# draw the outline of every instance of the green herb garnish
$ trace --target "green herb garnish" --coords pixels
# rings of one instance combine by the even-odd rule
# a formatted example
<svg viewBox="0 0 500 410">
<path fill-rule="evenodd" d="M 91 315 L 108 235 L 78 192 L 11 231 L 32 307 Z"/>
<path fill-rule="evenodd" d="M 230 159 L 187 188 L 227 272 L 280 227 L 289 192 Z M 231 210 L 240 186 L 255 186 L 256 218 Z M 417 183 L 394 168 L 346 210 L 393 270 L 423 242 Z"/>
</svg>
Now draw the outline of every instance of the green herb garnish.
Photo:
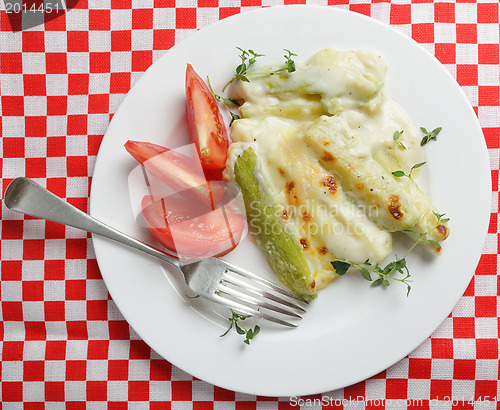
<svg viewBox="0 0 500 410">
<path fill-rule="evenodd" d="M 394 141 L 397 145 L 398 146 L 403 149 L 406 149 L 406 146 L 399 140 L 404 131 L 395 131 L 393 135 L 393 139 Z"/>
<path fill-rule="evenodd" d="M 436 244 L 436 242 L 425 238 L 427 234 L 426 232 L 420 234 L 416 241 L 408 250 L 405 255 L 401 258 L 396 257 L 394 261 L 388 263 L 385 267 L 381 267 L 378 263 L 374 265 L 367 260 L 360 264 L 338 259 L 331 262 L 332 266 L 338 275 L 345 275 L 349 269 L 352 267 L 356 268 L 364 279 L 372 282 L 371 286 L 390 286 L 391 280 L 403 283 L 407 286 L 407 297 L 411 289 L 411 283 L 409 270 L 407 266 L 406 258 L 415 247 L 418 244 L 423 241 L 428 241 Z M 417 234 L 416 232 L 409 230 L 405 230 L 401 232 Z M 394 276 L 392 275 L 399 272 L 400 277 Z M 377 275 L 374 281 L 371 274 Z"/>
<path fill-rule="evenodd" d="M 393 171 L 392 174 L 393 175 L 396 177 L 407 177 L 413 182 L 414 182 L 412 173 L 415 169 L 419 168 L 425 164 L 427 162 L 420 162 L 422 163 L 418 163 L 412 166 L 409 173 L 402 170 Z"/>
<path fill-rule="evenodd" d="M 424 135 L 424 136 L 421 141 L 420 145 L 423 146 L 427 144 L 429 142 L 433 140 L 437 140 L 437 136 L 440 132 L 442 129 L 442 127 L 438 127 L 431 131 L 430 132 L 425 129 L 427 128 L 421 127 L 420 128 L 420 129 Z"/>
<path fill-rule="evenodd" d="M 440 214 L 434 211 L 433 210 L 433 214 L 436 216 L 437 220 L 436 226 L 440 224 L 441 223 L 445 223 L 449 221 L 451 219 L 449 218 L 443 218 L 444 215 L 446 215 L 446 213 Z"/>
<path fill-rule="evenodd" d="M 228 319 L 230 323 L 229 327 L 220 337 L 226 336 L 234 326 L 237 333 L 245 336 L 244 342 L 248 345 L 253 338 L 260 332 L 260 328 L 257 324 L 253 329 L 246 329 L 242 323 L 242 322 L 248 317 L 237 313 L 230 309 L 232 316 Z"/>
<path fill-rule="evenodd" d="M 241 51 L 240 58 L 241 62 L 236 68 L 234 77 L 223 87 L 222 92 L 226 91 L 225 90 L 233 81 L 238 80 L 249 82 L 248 76 L 255 75 L 267 75 L 276 73 L 286 71 L 290 73 L 295 71 L 295 63 L 291 58 L 297 55 L 286 49 L 285 50 L 286 54 L 284 55 L 285 59 L 285 65 L 281 68 L 270 72 L 248 73 L 249 68 L 254 64 L 258 57 L 262 57 L 264 54 L 259 54 L 251 50 L 244 50 L 238 47 L 237 48 Z"/>
</svg>

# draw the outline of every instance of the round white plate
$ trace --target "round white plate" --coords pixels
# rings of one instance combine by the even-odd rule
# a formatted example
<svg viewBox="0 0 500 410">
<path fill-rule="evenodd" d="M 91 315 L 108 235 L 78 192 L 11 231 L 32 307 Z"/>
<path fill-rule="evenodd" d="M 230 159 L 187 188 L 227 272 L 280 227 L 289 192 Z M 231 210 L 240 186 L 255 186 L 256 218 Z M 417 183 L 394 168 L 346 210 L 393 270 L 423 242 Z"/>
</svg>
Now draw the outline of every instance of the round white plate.
<svg viewBox="0 0 500 410">
<path fill-rule="evenodd" d="M 229 17 L 198 32 L 174 47 L 148 69 L 126 97 L 113 118 L 101 145 L 94 173 L 91 195 L 91 215 L 141 239 L 150 240 L 148 233 L 134 222 L 134 195 L 130 195 L 129 176 L 136 164 L 122 146 L 129 139 L 147 141 L 172 147 L 183 145 L 188 141 L 184 114 L 185 110 L 184 77 L 187 62 L 203 77 L 209 76 L 214 89 L 219 89 L 232 75 L 239 62 L 237 46 L 264 54 L 262 62 L 282 61 L 285 47 L 305 59 L 323 47 L 374 49 L 388 62 L 387 87 L 389 95 L 405 108 L 416 125 L 428 128 L 444 127 L 437 140 L 425 146 L 427 163 L 418 179 L 439 209 L 450 217 L 451 235 L 445 243 L 442 257 L 432 257 L 419 250 L 410 255 L 408 262 L 413 281 L 410 296 L 406 297 L 406 287 L 396 283 L 388 288 L 373 288 L 359 275 L 347 275 L 321 292 L 295 330 L 261 324 L 261 333 L 247 346 L 235 332 L 220 338 L 229 323 L 202 300 L 187 298 L 180 274 L 161 265 L 155 260 L 98 237 L 94 237 L 95 252 L 101 272 L 112 298 L 129 324 L 156 352 L 176 366 L 198 378 L 227 389 L 264 396 L 295 396 L 331 391 L 363 380 L 385 369 L 406 356 L 430 335 L 450 313 L 470 282 L 481 254 L 489 220 L 491 183 L 486 146 L 475 114 L 458 85 L 437 60 L 409 38 L 370 18 L 331 7 L 282 6 L 262 9 Z M 269 269 L 256 246 L 247 238 L 229 256 L 229 260 L 254 271 L 269 275 Z"/>
</svg>

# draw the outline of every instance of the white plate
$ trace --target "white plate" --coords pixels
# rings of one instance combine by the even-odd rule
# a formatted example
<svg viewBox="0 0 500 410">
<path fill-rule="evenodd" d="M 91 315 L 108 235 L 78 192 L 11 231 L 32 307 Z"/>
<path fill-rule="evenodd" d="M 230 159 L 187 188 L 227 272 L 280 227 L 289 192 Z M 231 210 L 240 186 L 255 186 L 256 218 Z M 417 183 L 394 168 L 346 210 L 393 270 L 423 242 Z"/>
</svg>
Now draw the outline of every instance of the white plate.
<svg viewBox="0 0 500 410">
<path fill-rule="evenodd" d="M 285 47 L 305 59 L 323 47 L 376 49 L 388 63 L 387 87 L 389 95 L 404 107 L 418 126 L 443 128 L 438 140 L 426 145 L 427 164 L 419 179 L 437 206 L 451 218 L 451 233 L 441 257 L 428 257 L 420 250 L 409 256 L 413 284 L 409 298 L 403 285 L 372 289 L 358 274 L 342 278 L 319 294 L 296 330 L 265 326 L 248 347 L 235 332 L 219 339 L 228 322 L 217 316 L 202 301 L 186 299 L 180 275 L 163 267 L 155 260 L 98 237 L 94 237 L 96 257 L 108 290 L 122 314 L 132 327 L 156 352 L 176 366 L 196 377 L 224 388 L 246 393 L 271 396 L 293 396 L 326 392 L 361 381 L 385 369 L 406 356 L 430 335 L 451 311 L 470 281 L 481 254 L 490 214 L 490 170 L 484 139 L 475 114 L 457 84 L 436 59 L 407 37 L 370 18 L 331 7 L 279 6 L 248 12 L 225 19 L 194 34 L 170 50 L 146 71 L 124 100 L 110 125 L 101 145 L 94 173 L 91 198 L 91 214 L 105 222 L 137 237 L 148 239 L 149 235 L 134 223 L 127 177 L 136 164 L 122 146 L 129 139 L 148 141 L 173 147 L 188 142 L 184 114 L 184 79 L 186 63 L 190 62 L 201 76 L 209 76 L 215 89 L 219 89 L 232 75 L 239 60 L 237 47 L 254 50 L 267 56 L 260 61 L 281 61 Z M 270 272 L 263 257 L 248 238 L 230 256 L 231 260 L 256 272 Z"/>
</svg>

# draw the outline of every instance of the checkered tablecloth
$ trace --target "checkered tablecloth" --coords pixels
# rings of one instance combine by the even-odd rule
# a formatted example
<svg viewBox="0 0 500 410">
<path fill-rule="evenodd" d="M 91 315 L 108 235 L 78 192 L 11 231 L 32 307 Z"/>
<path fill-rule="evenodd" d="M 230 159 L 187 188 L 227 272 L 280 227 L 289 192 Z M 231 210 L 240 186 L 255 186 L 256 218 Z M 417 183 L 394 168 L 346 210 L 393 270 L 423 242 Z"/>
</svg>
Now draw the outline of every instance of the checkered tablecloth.
<svg viewBox="0 0 500 410">
<path fill-rule="evenodd" d="M 344 389 L 301 398 L 270 398 L 250 396 L 225 390 L 194 378 L 161 358 L 134 333 L 110 299 L 97 265 L 90 235 L 70 228 L 13 213 L 2 204 L 1 241 L 0 353 L 1 409 L 155 408 L 278 409 L 299 407 L 381 408 L 494 409 L 500 396 L 499 367 L 498 195 L 500 132 L 499 87 L 499 1 L 492 0 L 437 1 L 417 0 L 314 0 L 310 4 L 347 9 L 370 16 L 413 38 L 438 58 L 460 84 L 478 116 L 488 148 L 493 184 L 491 220 L 481 260 L 469 287 L 447 319 L 420 347 L 396 364 L 373 378 Z M 203 27 L 228 16 L 261 7 L 282 4 L 284 0 L 94 0 L 66 1 L 69 10 L 45 17 L 45 22 L 28 28 L 14 11 L 12 3 L 39 7 L 43 1 L 0 1 L 0 150 L 2 193 L 11 180 L 19 175 L 32 178 L 83 210 L 88 211 L 90 183 L 99 146 L 110 120 L 127 92 L 145 70 L 172 46 Z M 306 3 L 301 0 L 284 1 L 288 3 Z"/>
</svg>

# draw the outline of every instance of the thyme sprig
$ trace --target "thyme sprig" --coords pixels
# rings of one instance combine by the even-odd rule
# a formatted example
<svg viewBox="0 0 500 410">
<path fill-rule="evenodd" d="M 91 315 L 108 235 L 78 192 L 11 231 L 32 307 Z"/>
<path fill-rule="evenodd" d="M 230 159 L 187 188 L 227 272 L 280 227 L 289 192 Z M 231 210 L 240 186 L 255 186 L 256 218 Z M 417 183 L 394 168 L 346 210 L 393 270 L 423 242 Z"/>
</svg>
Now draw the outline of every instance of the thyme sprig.
<svg viewBox="0 0 500 410">
<path fill-rule="evenodd" d="M 449 222 L 450 218 L 444 218 L 442 217 L 446 215 L 446 213 L 440 214 L 434 211 L 433 210 L 433 214 L 436 216 L 437 220 L 436 226 L 442 223 L 444 223 Z"/>
<path fill-rule="evenodd" d="M 395 131 L 393 135 L 393 139 L 397 146 L 403 149 L 406 149 L 406 147 L 400 140 L 400 138 L 404 131 Z"/>
<path fill-rule="evenodd" d="M 424 135 L 421 141 L 420 145 L 423 146 L 433 140 L 437 140 L 437 136 L 440 132 L 442 129 L 442 127 L 438 127 L 431 131 L 426 131 L 428 130 L 424 127 L 420 127 L 420 129 Z"/>
<path fill-rule="evenodd" d="M 256 63 L 257 58 L 265 56 L 263 54 L 259 54 L 250 49 L 251 50 L 245 50 L 239 47 L 236 48 L 242 52 L 239 56 L 241 61 L 237 68 L 236 68 L 234 77 L 226 83 L 222 90 L 223 93 L 229 85 L 236 80 L 240 80 L 245 82 L 249 82 L 248 76 L 257 75 L 267 75 L 285 71 L 290 73 L 295 71 L 295 63 L 292 57 L 296 57 L 297 55 L 289 50 L 285 49 L 285 65 L 279 69 L 267 72 L 262 72 L 248 73 L 249 68 Z"/>
<path fill-rule="evenodd" d="M 233 327 L 234 327 L 237 333 L 245 336 L 244 343 L 249 345 L 251 340 L 259 333 L 260 327 L 257 325 L 253 328 L 246 329 L 242 322 L 248 317 L 237 313 L 230 309 L 232 316 L 228 319 L 230 323 L 229 327 L 224 333 L 219 336 L 222 337 L 226 336 Z"/>
<path fill-rule="evenodd" d="M 393 175 L 396 177 L 407 177 L 413 182 L 414 182 L 413 178 L 413 174 L 412 176 L 414 170 L 421 167 L 421 166 L 425 165 L 426 162 L 422 162 L 416 164 L 411 167 L 410 172 L 405 172 L 407 171 L 401 170 L 393 171 L 392 174 Z"/>
<path fill-rule="evenodd" d="M 351 267 L 356 268 L 364 279 L 372 282 L 371 286 L 375 287 L 380 286 L 389 287 L 392 281 L 400 282 L 406 285 L 407 289 L 407 297 L 411 290 L 411 284 L 410 275 L 406 259 L 410 253 L 420 242 L 425 241 L 436 242 L 426 238 L 427 233 L 425 232 L 420 234 L 414 244 L 410 247 L 402 258 L 395 257 L 394 261 L 389 262 L 386 266 L 382 267 L 377 263 L 374 265 L 368 260 L 360 264 L 355 263 L 340 259 L 336 259 L 330 262 L 334 269 L 338 275 L 345 275 Z M 416 232 L 409 230 L 405 230 L 401 232 L 416 234 Z M 401 276 L 392 276 L 397 272 Z M 377 275 L 374 281 L 372 274 Z"/>
</svg>

